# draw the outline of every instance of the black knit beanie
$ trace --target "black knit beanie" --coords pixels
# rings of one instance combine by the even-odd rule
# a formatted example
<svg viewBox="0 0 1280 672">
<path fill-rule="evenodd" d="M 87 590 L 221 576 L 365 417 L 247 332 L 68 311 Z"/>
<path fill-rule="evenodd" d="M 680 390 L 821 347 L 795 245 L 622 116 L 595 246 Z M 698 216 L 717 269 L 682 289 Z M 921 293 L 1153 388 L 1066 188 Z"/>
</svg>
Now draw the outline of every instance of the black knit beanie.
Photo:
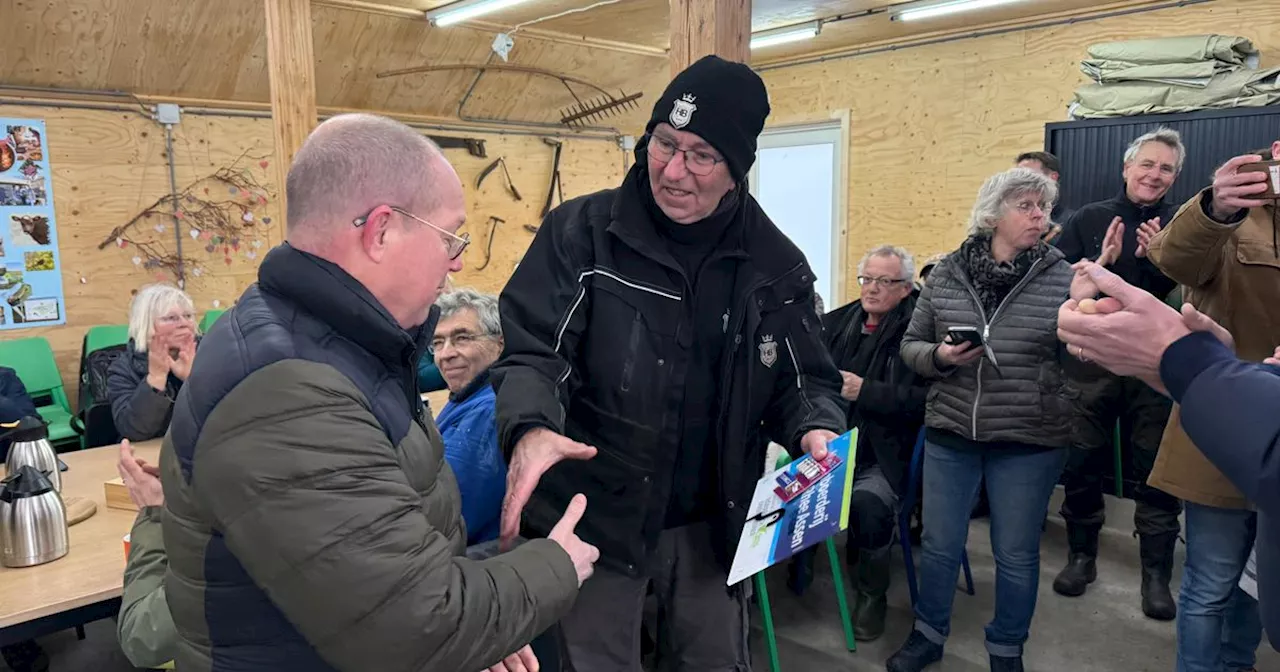
<svg viewBox="0 0 1280 672">
<path fill-rule="evenodd" d="M 677 75 L 668 86 L 656 104 L 645 130 L 648 135 L 660 123 L 667 123 L 678 130 L 692 133 L 702 138 L 724 156 L 730 173 L 736 181 L 742 181 L 754 163 L 758 139 L 770 110 L 767 91 L 761 78 L 745 64 L 725 60 L 717 56 L 709 55 L 699 60 Z"/>
</svg>

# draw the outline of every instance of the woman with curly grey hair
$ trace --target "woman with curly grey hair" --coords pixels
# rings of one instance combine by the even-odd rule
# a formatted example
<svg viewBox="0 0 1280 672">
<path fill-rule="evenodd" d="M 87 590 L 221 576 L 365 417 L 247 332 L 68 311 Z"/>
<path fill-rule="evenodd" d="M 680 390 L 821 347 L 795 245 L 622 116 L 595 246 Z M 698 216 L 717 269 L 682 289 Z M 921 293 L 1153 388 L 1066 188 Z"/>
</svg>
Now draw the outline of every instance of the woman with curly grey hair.
<svg viewBox="0 0 1280 672">
<path fill-rule="evenodd" d="M 991 511 L 991 538 L 996 564 L 996 615 L 985 630 L 992 672 L 1022 671 L 1021 655 L 1036 604 L 1039 573 L 1039 537 L 1049 497 L 1064 465 L 1075 411 L 1061 361 L 1067 356 L 1056 336 L 1057 308 L 1069 297 L 1074 274 L 1061 252 L 1042 241 L 1057 194 L 1056 184 L 1039 172 L 1017 167 L 990 177 L 981 187 L 970 220 L 968 238 L 932 270 L 901 344 L 901 354 L 908 367 L 933 382 L 927 398 L 923 499 L 924 532 L 915 628 L 902 648 L 887 661 L 888 672 L 916 672 L 941 659 L 948 632 L 956 578 L 967 537 L 970 512 L 984 478 Z M 947 334 L 957 328 L 973 328 L 981 337 L 981 345 L 952 340 Z"/>
</svg>

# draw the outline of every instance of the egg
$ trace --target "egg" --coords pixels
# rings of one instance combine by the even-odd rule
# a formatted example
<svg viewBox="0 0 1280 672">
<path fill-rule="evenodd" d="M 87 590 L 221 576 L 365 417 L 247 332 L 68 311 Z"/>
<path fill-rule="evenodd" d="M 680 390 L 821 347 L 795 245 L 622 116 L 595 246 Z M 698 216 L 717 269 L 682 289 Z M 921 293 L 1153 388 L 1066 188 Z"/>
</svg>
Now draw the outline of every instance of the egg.
<svg viewBox="0 0 1280 672">
<path fill-rule="evenodd" d="M 1095 314 L 1097 311 L 1097 303 L 1095 299 L 1089 298 L 1079 300 L 1078 307 L 1079 312 L 1087 314 Z"/>
</svg>

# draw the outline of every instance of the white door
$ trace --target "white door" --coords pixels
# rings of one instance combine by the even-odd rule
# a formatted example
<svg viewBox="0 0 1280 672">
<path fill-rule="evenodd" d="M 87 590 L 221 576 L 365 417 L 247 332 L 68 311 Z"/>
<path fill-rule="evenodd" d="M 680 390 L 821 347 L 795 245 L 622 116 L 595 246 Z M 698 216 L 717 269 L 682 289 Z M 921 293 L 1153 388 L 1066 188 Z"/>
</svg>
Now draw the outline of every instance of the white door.
<svg viewBox="0 0 1280 672">
<path fill-rule="evenodd" d="M 843 185 L 841 162 L 842 131 L 839 122 L 827 125 L 788 129 L 767 130 L 760 136 L 757 160 L 750 174 L 750 190 L 770 218 L 804 253 L 816 276 L 815 288 L 829 310 L 844 303 L 840 269 L 843 242 L 840 233 Z"/>
</svg>

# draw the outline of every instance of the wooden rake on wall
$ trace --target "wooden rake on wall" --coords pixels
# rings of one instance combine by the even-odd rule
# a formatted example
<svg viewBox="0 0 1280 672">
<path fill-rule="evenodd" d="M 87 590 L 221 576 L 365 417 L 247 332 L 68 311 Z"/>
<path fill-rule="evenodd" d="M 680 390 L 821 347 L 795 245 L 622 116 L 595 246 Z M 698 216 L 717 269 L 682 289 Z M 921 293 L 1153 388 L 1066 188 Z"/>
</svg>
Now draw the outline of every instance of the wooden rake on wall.
<svg viewBox="0 0 1280 672">
<path fill-rule="evenodd" d="M 625 110 L 633 110 L 638 107 L 636 103 L 644 94 L 640 92 L 628 94 L 623 91 L 616 95 L 597 85 L 586 80 L 535 67 L 496 63 L 468 64 L 467 63 L 421 66 L 382 72 L 375 75 L 379 78 L 447 71 L 474 70 L 477 74 L 468 90 L 458 104 L 457 114 L 460 119 L 468 121 L 501 121 L 531 125 L 546 125 L 542 122 L 531 122 L 515 120 L 500 120 L 469 116 L 465 112 L 465 107 L 483 76 L 489 72 L 501 72 L 520 73 L 558 80 L 563 85 L 575 101 L 573 105 L 560 111 L 560 124 L 570 128 L 607 130 L 593 125 Z M 588 96 L 580 96 L 571 84 L 592 90 Z"/>
</svg>

